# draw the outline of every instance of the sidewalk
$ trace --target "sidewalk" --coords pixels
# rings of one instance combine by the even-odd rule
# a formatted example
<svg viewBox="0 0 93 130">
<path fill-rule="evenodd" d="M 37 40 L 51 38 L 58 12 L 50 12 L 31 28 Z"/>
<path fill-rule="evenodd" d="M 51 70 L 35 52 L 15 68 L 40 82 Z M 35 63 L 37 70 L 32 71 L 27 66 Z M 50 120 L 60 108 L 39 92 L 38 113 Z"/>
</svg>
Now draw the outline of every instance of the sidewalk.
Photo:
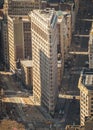
<svg viewBox="0 0 93 130">
<path fill-rule="evenodd" d="M 33 96 L 30 96 L 29 98 L 33 103 L 35 105 L 39 107 L 37 107 L 38 109 L 47 120 L 51 120 L 52 118 L 47 112 L 44 108 L 37 103 L 34 103 L 34 101 Z"/>
</svg>

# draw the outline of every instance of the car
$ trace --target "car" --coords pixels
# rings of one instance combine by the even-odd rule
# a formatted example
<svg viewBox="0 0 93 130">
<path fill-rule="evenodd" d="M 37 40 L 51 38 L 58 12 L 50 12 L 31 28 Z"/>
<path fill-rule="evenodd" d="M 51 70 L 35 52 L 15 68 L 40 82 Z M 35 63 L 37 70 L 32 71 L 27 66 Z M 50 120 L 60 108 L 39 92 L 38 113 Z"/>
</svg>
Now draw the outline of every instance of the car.
<svg viewBox="0 0 93 130">
<path fill-rule="evenodd" d="M 89 62 L 87 61 L 85 61 L 85 64 L 89 64 Z"/>
<path fill-rule="evenodd" d="M 28 92 L 28 90 L 27 89 L 23 89 L 24 92 Z"/>
<path fill-rule="evenodd" d="M 76 99 L 75 95 L 74 97 L 73 95 L 73 99 Z"/>
<path fill-rule="evenodd" d="M 67 68 L 70 66 L 67 64 L 65 64 L 64 67 Z"/>
<path fill-rule="evenodd" d="M 89 12 L 88 15 L 91 15 Z"/>
<path fill-rule="evenodd" d="M 19 91 L 16 93 L 20 94 L 23 92 Z"/>
</svg>

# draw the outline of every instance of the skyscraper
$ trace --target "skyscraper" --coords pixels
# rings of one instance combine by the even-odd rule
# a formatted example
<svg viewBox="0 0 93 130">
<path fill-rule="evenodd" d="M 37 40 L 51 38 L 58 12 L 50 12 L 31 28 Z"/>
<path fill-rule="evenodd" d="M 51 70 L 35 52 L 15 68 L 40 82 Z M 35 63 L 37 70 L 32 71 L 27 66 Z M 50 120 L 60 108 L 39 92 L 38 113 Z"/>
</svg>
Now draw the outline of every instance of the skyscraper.
<svg viewBox="0 0 93 130">
<path fill-rule="evenodd" d="M 31 24 L 28 17 L 24 16 L 24 17 L 13 16 L 13 17 L 8 16 L 8 33 L 9 49 L 9 56 L 10 70 L 15 71 L 16 67 L 16 63 L 18 59 L 28 59 L 26 58 L 32 59 L 32 51 L 31 36 Z"/>
<path fill-rule="evenodd" d="M 55 11 L 50 9 L 47 9 L 43 10 L 33 10 L 30 15 L 31 19 L 31 24 L 32 42 L 32 50 L 33 68 L 33 88 L 34 102 L 36 102 L 45 107 L 49 112 L 53 114 L 55 107 L 57 99 L 58 94 L 57 77 L 57 46 L 58 42 L 57 31 L 57 16 Z"/>
</svg>

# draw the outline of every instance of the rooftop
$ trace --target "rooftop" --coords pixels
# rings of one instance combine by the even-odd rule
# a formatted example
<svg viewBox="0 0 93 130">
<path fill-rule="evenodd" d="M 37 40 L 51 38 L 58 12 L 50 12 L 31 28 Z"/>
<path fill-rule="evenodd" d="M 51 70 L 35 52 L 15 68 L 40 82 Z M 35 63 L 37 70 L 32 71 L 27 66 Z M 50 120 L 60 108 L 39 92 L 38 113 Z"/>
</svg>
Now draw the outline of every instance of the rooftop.
<svg viewBox="0 0 93 130">
<path fill-rule="evenodd" d="M 73 3 L 75 1 L 73 0 L 44 0 L 47 1 L 49 3 Z"/>
<path fill-rule="evenodd" d="M 62 22 L 62 20 L 63 20 L 66 15 L 66 17 L 70 16 L 70 12 L 66 11 L 62 11 L 60 10 L 55 12 L 57 12 L 58 19 L 58 23 Z"/>
<path fill-rule="evenodd" d="M 93 69 L 84 69 L 81 74 L 82 80 L 81 78 L 82 85 L 83 83 L 85 87 L 89 90 L 93 90 Z"/>
<path fill-rule="evenodd" d="M 62 21 L 64 17 L 62 11 L 57 11 L 58 21 L 58 23 L 62 22 Z"/>
<path fill-rule="evenodd" d="M 29 17 L 26 15 L 22 16 L 16 15 L 10 15 L 10 17 L 14 20 L 20 20 L 24 21 L 29 22 Z"/>
<path fill-rule="evenodd" d="M 21 64 L 27 67 L 32 67 L 33 65 L 32 60 L 21 60 Z"/>
<path fill-rule="evenodd" d="M 18 2 L 23 1 L 27 2 L 26 1 L 34 2 L 36 0 L 10 0 L 13 1 L 17 1 Z"/>
<path fill-rule="evenodd" d="M 41 18 L 42 22 L 43 22 L 47 24 L 48 26 L 51 25 L 53 27 L 55 24 L 57 20 L 57 18 L 56 11 L 53 9 L 48 8 L 44 9 L 38 10 L 33 10 L 31 13 L 32 16 L 35 16 L 39 18 L 39 21 Z"/>
<path fill-rule="evenodd" d="M 71 4 L 63 3 L 59 3 L 61 4 L 55 4 L 57 5 L 52 4 L 48 4 L 48 7 L 53 8 L 55 8 L 55 10 L 59 10 L 59 9 L 63 11 L 70 11 L 71 9 Z"/>
</svg>

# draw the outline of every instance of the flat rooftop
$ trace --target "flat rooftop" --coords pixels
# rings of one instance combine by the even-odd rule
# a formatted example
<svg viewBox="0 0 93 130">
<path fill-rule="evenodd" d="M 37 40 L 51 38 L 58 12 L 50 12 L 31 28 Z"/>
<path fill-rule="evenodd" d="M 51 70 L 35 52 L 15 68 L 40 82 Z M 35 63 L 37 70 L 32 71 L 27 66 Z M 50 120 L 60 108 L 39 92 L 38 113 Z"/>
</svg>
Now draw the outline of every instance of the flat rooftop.
<svg viewBox="0 0 93 130">
<path fill-rule="evenodd" d="M 62 22 L 62 20 L 66 15 L 66 17 L 71 16 L 70 12 L 68 11 L 64 11 L 58 10 L 60 11 L 56 11 L 58 18 L 58 23 Z"/>
<path fill-rule="evenodd" d="M 57 5 L 50 3 L 52 4 L 48 4 L 48 7 L 51 8 L 55 8 L 55 10 L 59 10 L 59 9 L 63 11 L 70 11 L 71 9 L 71 4 L 65 3 L 60 3 L 60 6 L 59 4 L 55 4 Z"/>
<path fill-rule="evenodd" d="M 50 8 L 45 8 L 47 9 L 34 10 L 32 11 L 35 13 L 46 19 L 51 19 L 52 15 L 54 14 L 55 10 Z"/>
<path fill-rule="evenodd" d="M 32 17 L 33 15 L 35 19 L 43 20 L 41 21 L 44 22 L 45 25 L 49 26 L 49 24 L 52 28 L 54 26 L 57 21 L 57 17 L 55 9 L 47 8 L 45 9 L 38 10 L 36 9 L 31 12 Z"/>
<path fill-rule="evenodd" d="M 33 65 L 32 60 L 21 60 L 21 64 L 27 67 L 32 67 Z"/>
<path fill-rule="evenodd" d="M 44 0 L 49 2 L 47 3 L 74 3 L 74 0 L 46 0 Z"/>
<path fill-rule="evenodd" d="M 82 75 L 82 80 L 81 83 L 82 81 L 82 85 L 83 83 L 85 87 L 90 90 L 93 90 L 93 69 L 84 69 L 82 72 L 81 77 Z"/>
<path fill-rule="evenodd" d="M 19 15 L 9 15 L 9 17 L 11 17 L 14 21 L 17 20 L 17 21 L 20 20 L 25 22 L 29 22 L 30 21 L 28 15 L 21 16 Z"/>
</svg>

